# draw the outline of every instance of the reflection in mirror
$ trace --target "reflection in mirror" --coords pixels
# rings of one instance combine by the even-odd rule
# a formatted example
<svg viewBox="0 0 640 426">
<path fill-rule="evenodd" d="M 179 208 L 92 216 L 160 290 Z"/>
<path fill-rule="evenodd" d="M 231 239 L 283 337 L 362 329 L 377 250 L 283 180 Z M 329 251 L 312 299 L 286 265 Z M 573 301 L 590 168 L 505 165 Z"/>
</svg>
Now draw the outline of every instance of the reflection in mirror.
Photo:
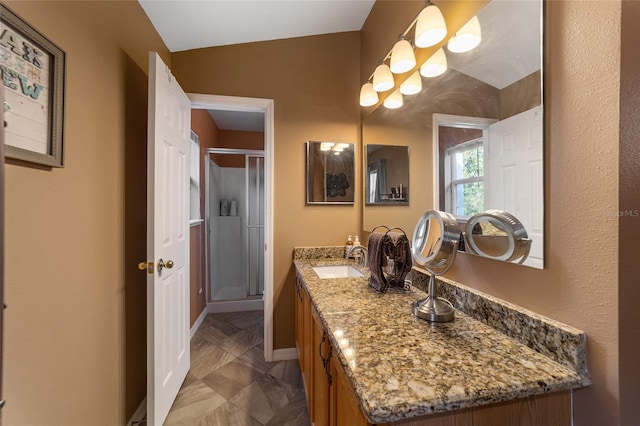
<svg viewBox="0 0 640 426">
<path fill-rule="evenodd" d="M 350 143 L 308 141 L 307 146 L 307 170 L 306 175 L 307 193 L 306 204 L 354 204 L 355 167 L 354 144 Z"/>
<path fill-rule="evenodd" d="M 472 254 L 492 259 L 515 263 L 526 264 L 532 242 L 521 222 L 514 216 L 509 213 L 498 210 L 489 210 L 470 217 L 466 225 L 464 235 L 466 251 Z"/>
<path fill-rule="evenodd" d="M 365 191 L 365 200 L 366 204 L 394 205 L 403 204 L 408 204 L 409 198 L 409 148 L 406 146 L 374 145 L 370 144 L 366 148 Z"/>
<path fill-rule="evenodd" d="M 473 51 L 454 54 L 444 47 L 449 69 L 438 77 L 422 79 L 423 89 L 418 95 L 404 96 L 404 107 L 394 110 L 379 107 L 363 120 L 363 143 L 380 143 L 384 140 L 392 140 L 409 146 L 417 166 L 412 166 L 412 205 L 409 209 L 413 219 L 426 210 L 435 209 L 452 212 L 462 224 L 472 215 L 490 209 L 509 211 L 520 219 L 532 240 L 531 251 L 526 266 L 543 268 L 544 226 L 542 64 L 542 18 L 543 2 L 539 0 L 509 1 L 492 0 L 477 14 L 482 30 L 482 42 Z M 406 223 L 396 222 L 397 216 L 385 218 L 370 205 L 363 208 L 363 229 L 375 220 L 407 227 Z M 418 211 L 413 211 L 418 203 L 423 203 Z"/>
</svg>

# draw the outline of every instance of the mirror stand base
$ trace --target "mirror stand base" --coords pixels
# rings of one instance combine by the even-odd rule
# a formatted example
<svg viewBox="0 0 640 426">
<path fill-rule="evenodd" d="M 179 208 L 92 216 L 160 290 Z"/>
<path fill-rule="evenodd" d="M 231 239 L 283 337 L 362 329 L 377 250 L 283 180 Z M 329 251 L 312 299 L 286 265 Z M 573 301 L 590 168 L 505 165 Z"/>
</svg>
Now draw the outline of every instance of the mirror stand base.
<svg viewBox="0 0 640 426">
<path fill-rule="evenodd" d="M 451 322 L 454 318 L 454 308 L 450 302 L 442 298 L 436 297 L 437 291 L 437 285 L 434 273 L 431 274 L 428 286 L 428 292 L 429 296 L 413 304 L 413 314 L 417 317 L 432 322 Z"/>
<path fill-rule="evenodd" d="M 432 322 L 451 322 L 454 318 L 454 308 L 450 302 L 441 298 L 433 298 L 430 296 L 420 301 L 415 302 L 413 305 L 413 314 L 417 317 Z"/>
</svg>

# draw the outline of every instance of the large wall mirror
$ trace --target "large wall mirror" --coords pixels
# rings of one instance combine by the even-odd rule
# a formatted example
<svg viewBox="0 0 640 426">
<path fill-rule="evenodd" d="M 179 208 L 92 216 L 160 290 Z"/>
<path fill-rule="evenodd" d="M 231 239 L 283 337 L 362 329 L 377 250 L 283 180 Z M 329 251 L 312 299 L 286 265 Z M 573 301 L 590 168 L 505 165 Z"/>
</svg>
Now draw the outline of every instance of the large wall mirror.
<svg viewBox="0 0 640 426">
<path fill-rule="evenodd" d="M 524 264 L 531 267 L 542 268 L 544 263 L 544 181 L 542 76 L 543 4 L 541 0 L 505 1 L 491 0 L 477 14 L 482 33 L 482 41 L 478 47 L 466 53 L 452 53 L 444 46 L 448 68 L 442 75 L 430 78 L 422 77 L 422 90 L 418 95 L 404 96 L 404 106 L 395 110 L 381 106 L 363 119 L 363 140 L 365 145 L 390 140 L 411 147 L 411 204 L 401 217 L 367 205 L 363 208 L 363 229 L 368 232 L 369 226 L 381 223 L 411 229 L 425 210 L 436 209 L 453 213 L 463 227 L 467 219 L 480 211 L 495 209 L 509 212 L 521 221 L 532 241 L 529 257 Z"/>
<path fill-rule="evenodd" d="M 365 153 L 365 203 L 369 205 L 373 204 L 384 205 L 407 205 L 409 201 L 409 148 L 405 146 L 400 146 L 371 144 L 366 146 Z"/>
<path fill-rule="evenodd" d="M 353 143 L 308 141 L 306 145 L 307 149 L 306 192 L 306 204 L 354 204 L 355 184 L 355 152 Z"/>
</svg>

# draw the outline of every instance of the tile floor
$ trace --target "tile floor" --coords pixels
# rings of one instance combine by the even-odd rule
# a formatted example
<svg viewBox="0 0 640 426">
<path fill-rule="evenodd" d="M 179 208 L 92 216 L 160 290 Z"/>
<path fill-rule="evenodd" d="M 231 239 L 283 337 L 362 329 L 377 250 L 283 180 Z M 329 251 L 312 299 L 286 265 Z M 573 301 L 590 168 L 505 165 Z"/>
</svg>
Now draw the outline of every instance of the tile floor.
<svg viewBox="0 0 640 426">
<path fill-rule="evenodd" d="M 307 411 L 301 376 L 297 360 L 274 362 L 265 362 L 263 352 L 263 311 L 248 311 L 246 312 L 209 314 L 191 341 L 191 368 L 165 422 L 165 426 L 184 425 L 257 426 L 261 425 L 296 426 L 309 426 L 310 422 Z"/>
</svg>

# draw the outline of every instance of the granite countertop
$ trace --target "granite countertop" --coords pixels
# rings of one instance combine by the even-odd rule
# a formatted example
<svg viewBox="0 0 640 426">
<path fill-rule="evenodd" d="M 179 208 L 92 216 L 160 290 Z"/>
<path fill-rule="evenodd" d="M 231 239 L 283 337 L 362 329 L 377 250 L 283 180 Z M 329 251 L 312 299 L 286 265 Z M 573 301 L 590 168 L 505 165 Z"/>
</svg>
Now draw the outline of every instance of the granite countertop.
<svg viewBox="0 0 640 426">
<path fill-rule="evenodd" d="M 413 317 L 412 302 L 425 298 L 427 294 L 413 287 L 409 292 L 393 288 L 384 294 L 378 293 L 368 286 L 366 278 L 320 279 L 313 270 L 312 266 L 345 264 L 345 259 L 295 259 L 296 270 L 331 339 L 335 359 L 339 359 L 360 403 L 363 412 L 371 423 L 382 423 L 431 414 L 585 386 L 590 383 L 588 376 L 559 363 L 456 309 L 454 322 L 435 324 Z"/>
</svg>

